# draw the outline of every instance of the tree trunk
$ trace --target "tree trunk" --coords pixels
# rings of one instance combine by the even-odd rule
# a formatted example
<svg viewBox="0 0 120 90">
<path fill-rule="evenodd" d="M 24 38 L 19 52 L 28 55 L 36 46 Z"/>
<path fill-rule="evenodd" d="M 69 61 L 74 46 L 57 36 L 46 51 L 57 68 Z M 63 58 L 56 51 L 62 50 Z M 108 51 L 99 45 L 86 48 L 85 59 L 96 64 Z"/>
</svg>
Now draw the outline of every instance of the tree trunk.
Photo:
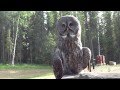
<svg viewBox="0 0 120 90">
<path fill-rule="evenodd" d="M 32 65 L 32 58 L 33 60 L 32 53 L 32 45 L 30 45 L 30 62 Z"/>
<path fill-rule="evenodd" d="M 99 35 L 99 30 L 98 32 L 98 55 L 100 55 L 100 46 Z"/>
<path fill-rule="evenodd" d="M 16 44 L 18 33 L 19 28 L 18 30 L 19 20 L 19 15 L 18 17 L 17 24 L 15 37 L 14 45 L 13 52 L 12 65 L 14 66 L 15 53 L 16 49 Z"/>
<path fill-rule="evenodd" d="M 5 45 L 5 37 L 4 39 L 5 36 L 4 35 L 5 27 L 3 27 L 2 34 L 2 45 L 3 49 L 2 50 L 2 64 L 5 60 L 5 47 L 4 49 Z"/>
</svg>

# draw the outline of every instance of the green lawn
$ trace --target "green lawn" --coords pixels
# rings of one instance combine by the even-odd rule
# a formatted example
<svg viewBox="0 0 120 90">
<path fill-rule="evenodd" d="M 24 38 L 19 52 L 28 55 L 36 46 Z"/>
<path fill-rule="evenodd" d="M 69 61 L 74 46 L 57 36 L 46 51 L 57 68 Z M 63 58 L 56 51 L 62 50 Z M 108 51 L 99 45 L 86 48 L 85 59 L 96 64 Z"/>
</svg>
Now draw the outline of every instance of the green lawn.
<svg viewBox="0 0 120 90">
<path fill-rule="evenodd" d="M 34 77 L 38 77 L 42 79 L 49 78 L 47 79 L 52 78 L 54 78 L 53 71 L 52 72 L 52 67 L 47 65 L 37 65 L 23 64 L 22 65 L 18 64 L 14 66 L 14 67 L 10 65 L 6 65 L 0 64 L 0 79 L 33 79 Z"/>
<path fill-rule="evenodd" d="M 10 65 L 6 65 L 0 64 L 0 79 L 55 79 L 53 72 L 53 70 L 51 66 L 45 65 L 38 65 L 22 64 L 23 65 L 18 64 L 14 66 L 14 67 Z M 120 73 L 120 64 L 113 66 L 108 65 L 96 66 L 95 69 L 92 69 L 92 72 L 99 72 L 103 73 L 102 72 L 104 73 L 109 72 L 116 73 Z M 85 72 L 88 72 L 86 68 Z"/>
<path fill-rule="evenodd" d="M 38 65 L 32 64 L 17 64 L 13 66 L 9 64 L 0 64 L 0 70 L 8 70 L 13 69 L 17 70 L 30 69 L 51 69 L 53 67 L 46 65 L 40 65 L 36 64 Z"/>
</svg>

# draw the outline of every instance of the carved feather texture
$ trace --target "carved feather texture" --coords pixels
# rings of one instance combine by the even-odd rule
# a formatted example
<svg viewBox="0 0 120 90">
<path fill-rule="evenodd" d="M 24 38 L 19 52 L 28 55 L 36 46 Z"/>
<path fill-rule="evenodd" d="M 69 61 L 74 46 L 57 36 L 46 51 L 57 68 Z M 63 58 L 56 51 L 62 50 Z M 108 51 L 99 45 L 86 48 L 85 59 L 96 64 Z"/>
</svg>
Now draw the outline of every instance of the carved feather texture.
<svg viewBox="0 0 120 90">
<path fill-rule="evenodd" d="M 58 20 L 56 25 L 58 32 L 58 40 L 57 47 L 54 53 L 53 60 L 53 69 L 56 79 L 60 79 L 65 75 L 67 75 L 78 74 L 88 66 L 89 66 L 89 71 L 90 69 L 90 63 L 91 57 L 91 53 L 90 49 L 86 47 L 82 47 L 81 38 L 81 28 L 80 23 L 76 17 L 72 16 L 64 16 L 62 17 Z"/>
</svg>

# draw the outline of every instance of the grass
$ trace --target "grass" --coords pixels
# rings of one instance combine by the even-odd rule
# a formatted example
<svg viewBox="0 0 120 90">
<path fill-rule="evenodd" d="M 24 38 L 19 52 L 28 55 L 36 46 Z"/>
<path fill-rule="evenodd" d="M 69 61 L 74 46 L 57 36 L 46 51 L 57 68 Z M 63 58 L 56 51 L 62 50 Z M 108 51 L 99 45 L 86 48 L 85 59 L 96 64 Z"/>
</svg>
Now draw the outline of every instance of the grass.
<svg viewBox="0 0 120 90">
<path fill-rule="evenodd" d="M 0 79 L 55 79 L 53 72 L 53 70 L 51 66 L 45 65 L 41 65 L 25 64 L 16 64 L 14 67 L 8 64 L 9 65 L 1 64 L 0 65 Z M 107 65 L 95 66 L 95 69 L 92 69 L 92 72 L 101 72 L 99 73 L 105 72 L 103 73 L 109 72 L 116 73 L 120 73 L 120 64 L 113 66 Z M 88 72 L 87 70 L 84 72 Z"/>
<path fill-rule="evenodd" d="M 0 79 L 30 79 L 36 77 L 42 77 L 46 76 L 48 77 L 46 78 L 50 78 L 48 76 L 50 75 L 52 75 L 54 79 L 52 68 L 51 66 L 45 65 L 40 65 L 26 64 L 17 64 L 13 67 L 12 65 L 6 64 L 8 65 L 2 64 L 0 64 Z"/>
<path fill-rule="evenodd" d="M 50 66 L 46 65 L 42 65 L 28 64 L 17 64 L 14 66 L 13 66 L 9 64 L 0 64 L 0 70 L 7 70 L 14 69 L 18 70 L 29 69 L 46 69 L 53 68 Z"/>
</svg>

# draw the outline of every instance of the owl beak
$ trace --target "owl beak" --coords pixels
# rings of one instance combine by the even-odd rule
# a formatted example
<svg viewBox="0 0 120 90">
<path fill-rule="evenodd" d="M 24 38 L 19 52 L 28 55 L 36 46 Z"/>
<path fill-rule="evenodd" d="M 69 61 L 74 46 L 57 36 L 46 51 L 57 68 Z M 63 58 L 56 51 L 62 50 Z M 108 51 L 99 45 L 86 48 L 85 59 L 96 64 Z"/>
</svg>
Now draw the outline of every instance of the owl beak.
<svg viewBox="0 0 120 90">
<path fill-rule="evenodd" d="M 66 31 L 67 31 L 68 33 L 69 29 L 68 27 Z"/>
<path fill-rule="evenodd" d="M 70 37 L 70 34 L 68 32 L 67 37 Z"/>
</svg>

